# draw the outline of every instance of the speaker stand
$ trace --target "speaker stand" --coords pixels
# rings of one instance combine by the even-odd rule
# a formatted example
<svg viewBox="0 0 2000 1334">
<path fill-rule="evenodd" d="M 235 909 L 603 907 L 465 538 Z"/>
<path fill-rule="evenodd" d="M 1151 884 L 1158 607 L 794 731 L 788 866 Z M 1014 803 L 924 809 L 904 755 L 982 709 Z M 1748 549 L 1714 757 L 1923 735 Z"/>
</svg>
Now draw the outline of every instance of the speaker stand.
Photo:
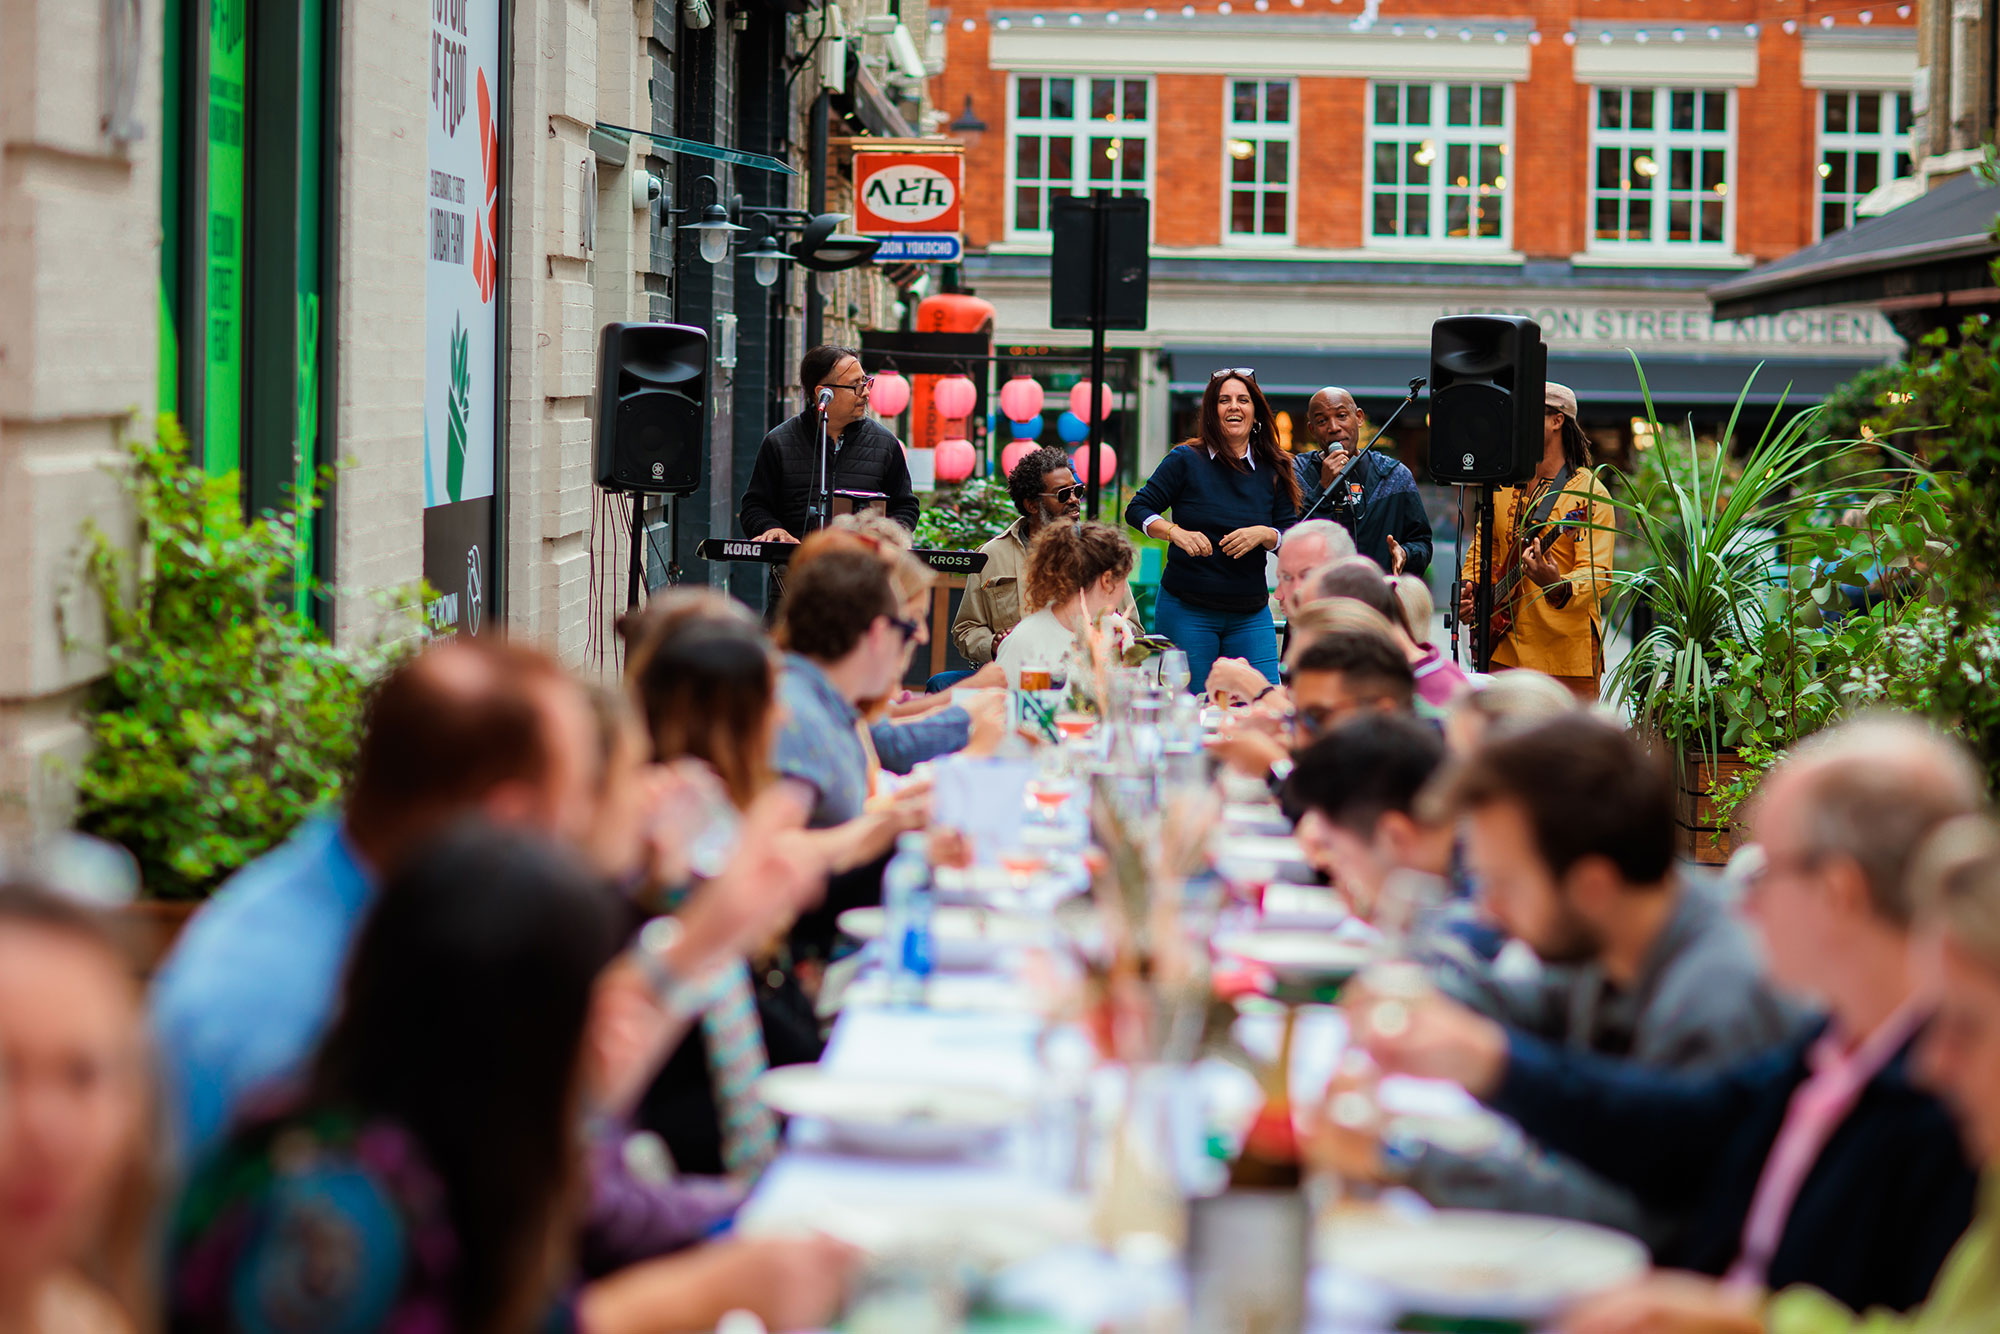
<svg viewBox="0 0 2000 1334">
<path fill-rule="evenodd" d="M 1479 535 L 1479 557 L 1481 576 L 1474 590 L 1474 609 L 1471 641 L 1472 645 L 1474 670 L 1483 674 L 1491 671 L 1491 626 L 1493 610 L 1493 557 L 1494 483 L 1480 483 L 1476 512 L 1476 530 Z"/>
<path fill-rule="evenodd" d="M 1093 190 L 1090 201 L 1092 225 L 1090 387 L 1091 405 L 1086 448 L 1086 499 L 1084 520 L 1099 521 L 1101 437 L 1105 406 L 1102 398 L 1106 358 L 1106 335 L 1109 273 L 1108 246 L 1109 222 L 1106 211 L 1111 195 L 1106 189 Z"/>
<path fill-rule="evenodd" d="M 627 611 L 635 610 L 639 607 L 644 583 L 643 566 L 643 544 L 644 526 L 643 511 L 646 498 L 645 493 L 634 493 L 632 497 L 630 532 L 630 551 Z"/>
</svg>

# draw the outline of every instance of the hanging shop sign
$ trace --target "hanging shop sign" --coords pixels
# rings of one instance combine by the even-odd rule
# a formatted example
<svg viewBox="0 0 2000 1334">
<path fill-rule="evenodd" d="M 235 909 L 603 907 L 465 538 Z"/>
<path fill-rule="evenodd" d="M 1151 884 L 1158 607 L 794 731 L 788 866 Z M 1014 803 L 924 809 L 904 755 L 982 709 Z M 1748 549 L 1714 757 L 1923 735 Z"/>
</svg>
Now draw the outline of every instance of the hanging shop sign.
<svg viewBox="0 0 2000 1334">
<path fill-rule="evenodd" d="M 858 232 L 885 239 L 875 258 L 877 263 L 956 262 L 962 253 L 963 152 L 956 148 L 922 149 L 900 148 L 871 150 L 857 145 L 854 154 L 855 224 Z"/>
<path fill-rule="evenodd" d="M 425 578 L 437 592 L 429 610 L 435 634 L 477 633 L 489 623 L 485 610 L 502 563 L 495 559 L 494 502 L 498 456 L 501 150 L 500 123 L 502 7 L 499 0 L 430 0 L 425 392 Z"/>
</svg>

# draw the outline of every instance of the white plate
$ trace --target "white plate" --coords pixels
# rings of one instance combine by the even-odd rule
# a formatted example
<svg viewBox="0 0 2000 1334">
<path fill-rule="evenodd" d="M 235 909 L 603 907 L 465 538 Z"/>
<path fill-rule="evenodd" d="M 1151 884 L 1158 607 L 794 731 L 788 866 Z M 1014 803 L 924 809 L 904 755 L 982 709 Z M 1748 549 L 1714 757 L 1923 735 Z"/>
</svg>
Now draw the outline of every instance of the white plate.
<svg viewBox="0 0 2000 1334">
<path fill-rule="evenodd" d="M 937 867 L 932 874 L 938 904 L 949 906 L 1019 907 L 1036 902 L 1045 903 L 1088 888 L 1087 872 L 1077 857 L 1045 848 L 1041 853 L 1045 866 L 1026 877 L 1018 877 L 1003 866 L 977 864 L 966 867 Z"/>
<path fill-rule="evenodd" d="M 963 1152 L 989 1142 L 1031 1112 L 1028 1102 L 999 1090 L 836 1075 L 817 1065 L 793 1065 L 770 1070 L 756 1082 L 758 1097 L 783 1115 L 810 1118 L 825 1123 L 835 1143 L 863 1154 L 896 1157 L 932 1157 Z"/>
<path fill-rule="evenodd" d="M 1232 833 L 1261 834 L 1275 836 L 1290 835 L 1292 824 L 1275 804 L 1268 802 L 1232 802 L 1224 806 L 1221 815 L 1222 824 Z"/>
<path fill-rule="evenodd" d="M 1215 940 L 1215 949 L 1220 953 L 1255 963 L 1269 970 L 1282 983 L 1294 986 L 1316 987 L 1343 983 L 1369 963 L 1375 951 L 1368 943 L 1321 930 L 1267 929 L 1228 933 Z"/>
<path fill-rule="evenodd" d="M 1088 1204 L 1079 1197 L 1029 1197 L 996 1199 L 986 1191 L 957 1194 L 941 1189 L 922 1198 L 860 1199 L 847 1192 L 800 1193 L 776 1206 L 755 1196 L 739 1217 L 736 1231 L 743 1236 L 830 1235 L 854 1245 L 877 1260 L 917 1267 L 934 1263 L 968 1264 L 988 1274 L 1088 1238 Z"/>
<path fill-rule="evenodd" d="M 923 1006 L 931 1011 L 961 1013 L 972 1012 L 1041 1014 L 1047 1010 L 1050 1001 L 1018 977 L 979 973 L 952 973 L 933 976 L 927 984 Z M 841 999 L 842 1008 L 889 1005 L 889 974 L 877 969 L 860 975 L 847 989 Z"/>
<path fill-rule="evenodd" d="M 1263 928 L 1306 929 L 1335 929 L 1355 920 L 1341 894 L 1325 886 L 1272 882 L 1265 887 L 1258 920 Z"/>
<path fill-rule="evenodd" d="M 934 966 L 941 969 L 979 969 L 993 964 L 1009 949 L 1046 943 L 1052 939 L 1051 927 L 1043 921 L 1027 916 L 959 906 L 941 906 L 934 911 L 932 921 Z M 885 929 L 885 910 L 879 907 L 860 907 L 843 911 L 836 919 L 840 929 L 855 938 L 869 943 L 881 938 Z"/>
<path fill-rule="evenodd" d="M 1299 843 L 1294 837 L 1259 834 L 1225 833 L 1212 839 L 1210 845 L 1211 860 L 1223 876 L 1234 879 L 1267 881 L 1286 878 L 1302 879 L 1311 877 L 1311 868 Z"/>
<path fill-rule="evenodd" d="M 1566 1220 L 1465 1210 L 1442 1210 L 1418 1219 L 1397 1222 L 1381 1215 L 1338 1220 L 1320 1232 L 1319 1258 L 1382 1289 L 1409 1316 L 1480 1317 L 1538 1322 L 1552 1318 L 1580 1298 L 1637 1278 L 1648 1270 L 1647 1251 L 1637 1240 L 1612 1230 Z"/>
</svg>

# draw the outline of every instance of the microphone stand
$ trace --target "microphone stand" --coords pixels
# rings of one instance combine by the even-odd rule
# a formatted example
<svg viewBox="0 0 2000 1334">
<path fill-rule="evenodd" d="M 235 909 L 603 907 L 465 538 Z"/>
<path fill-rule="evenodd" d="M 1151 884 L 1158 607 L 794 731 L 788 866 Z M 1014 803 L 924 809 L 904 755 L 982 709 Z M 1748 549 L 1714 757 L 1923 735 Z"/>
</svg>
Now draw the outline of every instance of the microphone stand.
<svg viewBox="0 0 2000 1334">
<path fill-rule="evenodd" d="M 808 505 L 806 531 L 814 531 L 830 525 L 832 496 L 831 455 L 828 420 L 832 396 L 831 389 L 821 388 L 817 397 L 818 436 L 816 477 Z"/>
<path fill-rule="evenodd" d="M 1413 377 L 1409 382 L 1409 394 L 1392 411 L 1368 442 L 1356 452 L 1339 474 L 1326 486 L 1321 495 L 1297 521 L 1302 523 L 1314 516 L 1327 499 L 1341 489 L 1348 476 L 1358 464 L 1362 456 L 1377 443 L 1383 434 L 1395 421 L 1403 410 L 1413 403 L 1427 382 L 1426 377 Z M 1344 497 L 1342 504 L 1351 508 L 1357 503 L 1343 492 Z"/>
</svg>

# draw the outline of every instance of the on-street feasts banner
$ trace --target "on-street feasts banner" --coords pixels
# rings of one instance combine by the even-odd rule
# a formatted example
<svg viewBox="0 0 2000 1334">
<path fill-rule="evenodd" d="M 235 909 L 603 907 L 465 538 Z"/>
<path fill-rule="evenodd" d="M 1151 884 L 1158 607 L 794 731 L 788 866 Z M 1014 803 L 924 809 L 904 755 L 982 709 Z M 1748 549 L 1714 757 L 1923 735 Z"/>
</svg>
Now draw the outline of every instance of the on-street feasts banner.
<svg viewBox="0 0 2000 1334">
<path fill-rule="evenodd" d="M 437 592 L 428 612 L 434 633 L 479 633 L 500 572 L 495 546 L 494 511 L 498 440 L 498 374 L 501 0 L 430 0 L 424 448 L 425 454 L 425 578 Z"/>
</svg>

